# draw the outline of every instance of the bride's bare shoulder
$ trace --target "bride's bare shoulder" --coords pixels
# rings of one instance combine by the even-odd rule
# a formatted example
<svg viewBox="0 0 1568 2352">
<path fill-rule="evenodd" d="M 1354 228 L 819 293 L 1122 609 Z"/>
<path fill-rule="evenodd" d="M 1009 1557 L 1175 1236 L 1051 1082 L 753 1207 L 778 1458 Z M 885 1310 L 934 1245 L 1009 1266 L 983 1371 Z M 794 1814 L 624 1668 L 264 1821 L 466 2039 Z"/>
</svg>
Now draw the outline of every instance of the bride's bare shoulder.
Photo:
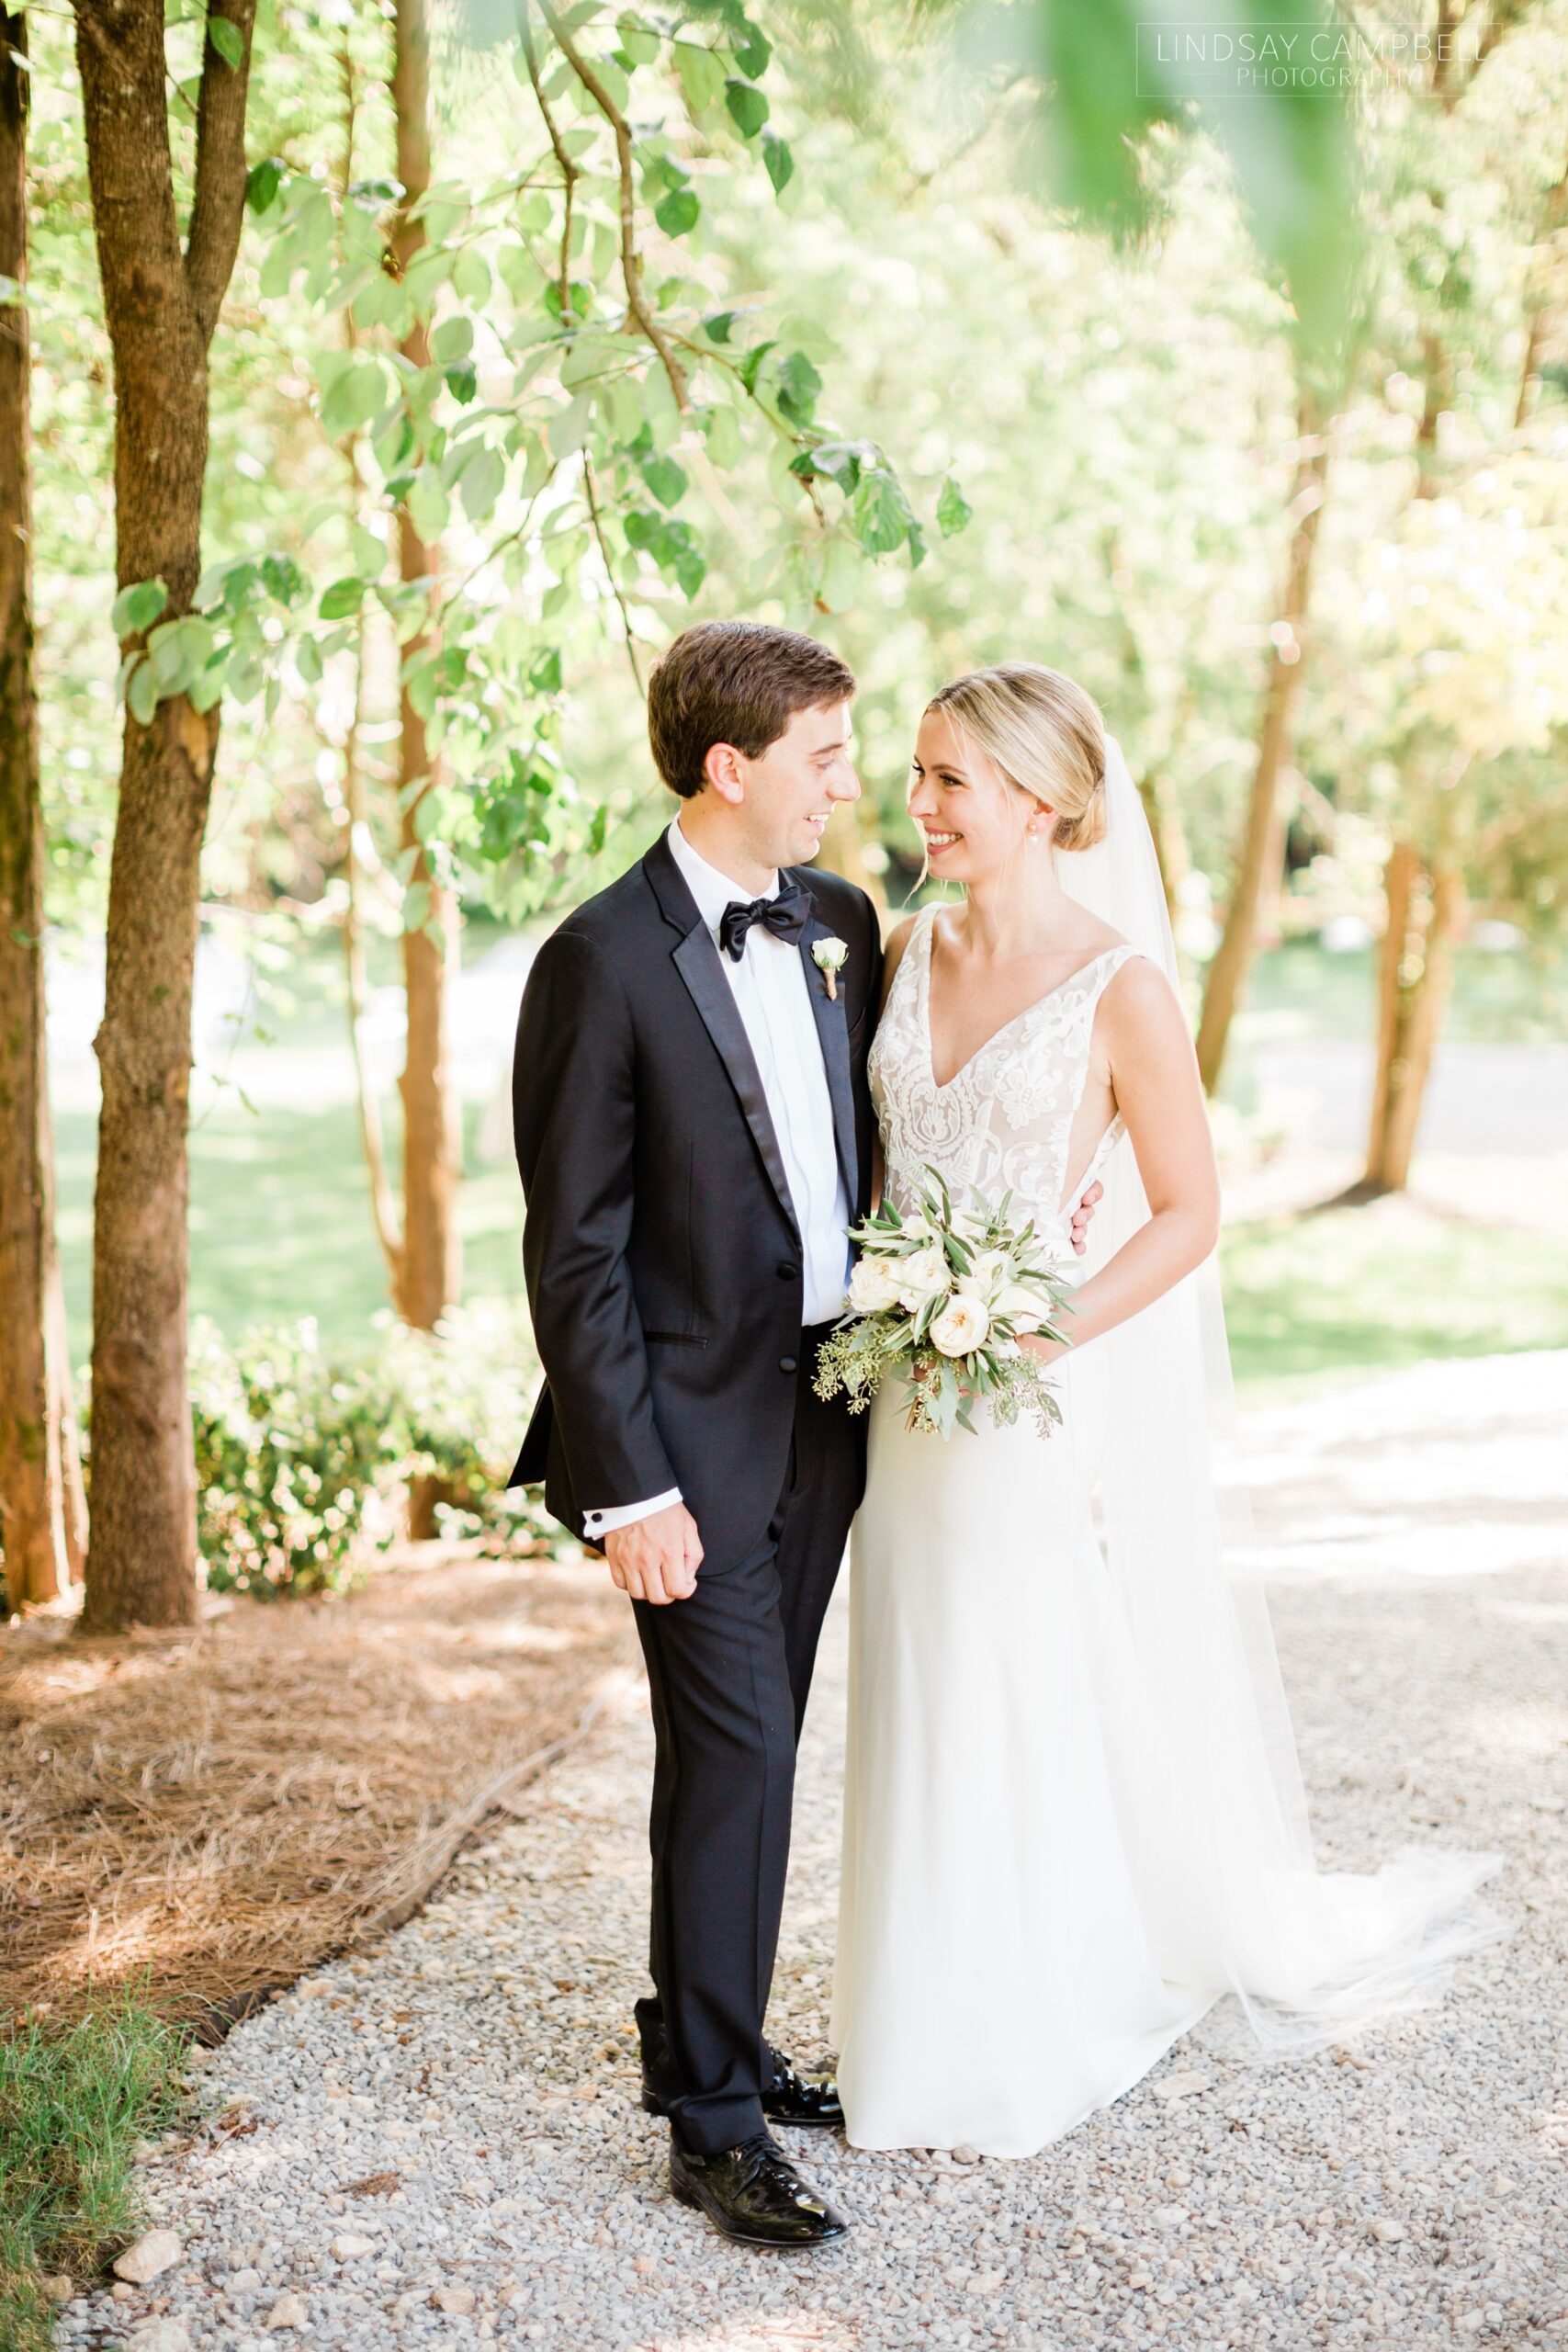
<svg viewBox="0 0 1568 2352">
<path fill-rule="evenodd" d="M 899 964 L 914 933 L 919 917 L 912 915 L 902 919 L 888 934 L 884 944 L 883 1001 L 885 1005 Z"/>
<path fill-rule="evenodd" d="M 1160 966 L 1139 951 L 1128 955 L 1105 986 L 1100 1001 L 1101 1021 L 1113 1054 L 1119 1046 L 1124 1052 L 1142 1046 L 1154 1052 L 1162 1052 L 1178 1033 L 1185 1043 L 1189 1036 L 1187 1015 L 1176 989 Z"/>
</svg>

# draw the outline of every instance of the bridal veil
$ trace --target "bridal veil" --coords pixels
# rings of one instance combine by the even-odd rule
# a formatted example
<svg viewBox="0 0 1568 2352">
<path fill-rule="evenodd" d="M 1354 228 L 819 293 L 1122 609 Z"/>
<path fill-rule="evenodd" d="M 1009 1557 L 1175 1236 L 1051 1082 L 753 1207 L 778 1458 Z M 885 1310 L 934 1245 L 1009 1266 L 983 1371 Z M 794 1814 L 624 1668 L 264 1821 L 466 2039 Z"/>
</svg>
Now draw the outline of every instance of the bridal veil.
<svg viewBox="0 0 1568 2352">
<path fill-rule="evenodd" d="M 1142 1662 L 1168 1783 L 1166 1874 L 1179 1948 L 1161 1954 L 1168 1975 L 1189 1984 L 1224 1984 L 1235 1993 L 1263 2052 L 1309 2051 L 1437 1996 L 1453 1957 L 1505 1932 L 1500 1921 L 1469 1899 L 1499 1858 L 1408 1846 L 1373 1873 L 1316 1870 L 1299 1763 L 1262 1588 L 1241 1556 L 1250 1548 L 1250 1513 L 1241 1486 L 1220 1469 L 1235 1409 L 1217 1263 L 1213 1257 L 1170 1293 L 1094 1344 L 1107 1351 L 1109 1433 L 1100 1487 L 1102 1539 L 1112 1582 Z M 1107 832 L 1092 850 L 1055 854 L 1062 887 L 1179 983 L 1175 946 L 1153 838 L 1119 743 L 1107 739 Z M 1105 1171 L 1106 1198 L 1091 1227 L 1089 1270 L 1113 1253 L 1150 1214 L 1129 1139 L 1122 1139 Z"/>
</svg>

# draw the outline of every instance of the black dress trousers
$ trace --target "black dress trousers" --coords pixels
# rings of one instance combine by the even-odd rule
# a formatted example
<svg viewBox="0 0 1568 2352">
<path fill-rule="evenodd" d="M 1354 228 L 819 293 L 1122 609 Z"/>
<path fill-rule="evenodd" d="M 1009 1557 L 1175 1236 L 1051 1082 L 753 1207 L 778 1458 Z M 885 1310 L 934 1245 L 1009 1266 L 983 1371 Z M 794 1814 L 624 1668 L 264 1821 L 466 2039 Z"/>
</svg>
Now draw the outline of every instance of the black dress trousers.
<svg viewBox="0 0 1568 2352">
<path fill-rule="evenodd" d="M 802 1331 L 795 1377 L 795 1416 L 785 1480 L 764 1541 L 739 1559 L 705 1556 L 692 1597 L 662 1605 L 633 1602 L 649 1681 L 657 1747 L 651 1811 L 652 1906 L 649 1968 L 657 1992 L 637 2009 L 644 2062 L 668 2105 L 680 2140 L 699 2154 L 732 2148 L 764 2126 L 759 2098 L 767 2062 L 764 2026 L 787 1872 L 795 1756 L 820 1631 L 865 1477 L 864 1419 L 816 1397 L 809 1384 L 827 1325 Z"/>
</svg>

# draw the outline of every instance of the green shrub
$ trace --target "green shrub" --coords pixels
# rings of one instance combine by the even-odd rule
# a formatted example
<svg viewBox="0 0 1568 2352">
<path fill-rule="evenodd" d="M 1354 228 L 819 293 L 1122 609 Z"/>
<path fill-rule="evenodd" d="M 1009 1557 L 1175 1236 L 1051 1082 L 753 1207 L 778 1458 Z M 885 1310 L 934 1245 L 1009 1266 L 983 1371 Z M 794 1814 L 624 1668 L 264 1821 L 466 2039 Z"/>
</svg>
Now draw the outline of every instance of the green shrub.
<svg viewBox="0 0 1568 2352">
<path fill-rule="evenodd" d="M 231 1346 L 209 1322 L 193 1324 L 190 1363 L 198 1500 L 198 1540 L 209 1589 L 265 1596 L 340 1589 L 361 1572 L 368 1555 L 390 1543 L 404 1527 L 408 1489 L 418 1479 L 438 1482 L 437 1520 L 445 1535 L 538 1533 L 545 1524 L 536 1506 L 503 1489 L 539 1374 L 524 1315 L 502 1302 L 481 1302 L 452 1312 L 435 1335 L 415 1333 L 382 1316 L 378 1347 L 363 1361 L 336 1362 L 321 1354 L 313 1320 L 247 1332 Z"/>
</svg>

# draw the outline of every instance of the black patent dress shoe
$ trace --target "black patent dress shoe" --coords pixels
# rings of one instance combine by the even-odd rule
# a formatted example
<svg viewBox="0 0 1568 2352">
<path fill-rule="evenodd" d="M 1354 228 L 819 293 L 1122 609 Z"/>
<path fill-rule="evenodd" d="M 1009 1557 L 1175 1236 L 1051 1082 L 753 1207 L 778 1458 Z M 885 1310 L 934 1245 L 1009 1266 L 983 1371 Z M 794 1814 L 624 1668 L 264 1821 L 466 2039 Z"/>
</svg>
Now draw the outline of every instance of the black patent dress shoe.
<svg viewBox="0 0 1568 2352">
<path fill-rule="evenodd" d="M 841 2128 L 845 2120 L 836 2079 L 829 2073 L 801 2073 L 780 2052 L 771 2052 L 774 2074 L 761 2091 L 761 2104 L 767 2120 L 791 2127 Z M 649 2115 L 667 2116 L 669 2107 L 645 2065 L 641 2084 L 641 2106 Z"/>
<path fill-rule="evenodd" d="M 774 2075 L 760 2093 L 763 2113 L 770 2120 L 790 2126 L 841 2128 L 845 2119 L 836 2078 L 828 2072 L 802 2073 L 780 2053 L 774 2053 Z"/>
<path fill-rule="evenodd" d="M 806 2182 L 765 2131 L 735 2148 L 708 2156 L 684 2150 L 672 2132 L 671 2153 L 671 2186 L 677 2201 L 703 2211 L 720 2233 L 739 2243 L 787 2251 L 812 2251 L 844 2239 L 851 2224 L 821 2193 Z"/>
</svg>

